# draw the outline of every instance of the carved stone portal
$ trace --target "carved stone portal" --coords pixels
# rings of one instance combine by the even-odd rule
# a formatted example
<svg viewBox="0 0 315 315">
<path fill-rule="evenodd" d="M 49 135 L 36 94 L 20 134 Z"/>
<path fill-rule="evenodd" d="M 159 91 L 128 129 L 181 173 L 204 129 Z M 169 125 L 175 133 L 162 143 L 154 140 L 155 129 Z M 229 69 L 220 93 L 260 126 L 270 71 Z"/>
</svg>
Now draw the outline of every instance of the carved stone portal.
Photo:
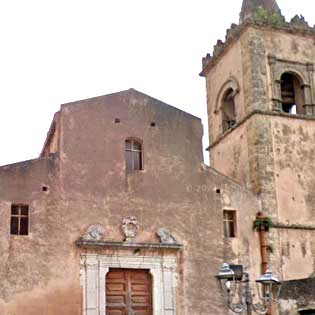
<svg viewBox="0 0 315 315">
<path fill-rule="evenodd" d="M 105 230 L 102 225 L 98 224 L 90 226 L 82 237 L 83 240 L 86 240 L 91 241 L 91 240 L 95 241 L 99 241 L 104 237 L 105 231 Z"/>
<path fill-rule="evenodd" d="M 132 216 L 125 219 L 123 219 L 121 227 L 124 235 L 124 241 L 127 242 L 132 242 L 135 238 L 138 232 L 139 228 L 139 224 L 136 218 Z"/>
<path fill-rule="evenodd" d="M 157 236 L 159 237 L 161 243 L 164 244 L 177 244 L 177 242 L 175 238 L 171 233 L 170 231 L 164 228 L 160 228 L 157 232 Z"/>
</svg>

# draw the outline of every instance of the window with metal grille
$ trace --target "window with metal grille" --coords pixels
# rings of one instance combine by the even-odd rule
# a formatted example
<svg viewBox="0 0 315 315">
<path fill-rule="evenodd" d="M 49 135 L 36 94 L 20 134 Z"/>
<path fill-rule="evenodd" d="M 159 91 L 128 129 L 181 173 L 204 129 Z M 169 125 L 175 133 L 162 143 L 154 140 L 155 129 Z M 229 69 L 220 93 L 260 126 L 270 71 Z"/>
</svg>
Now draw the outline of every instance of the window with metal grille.
<svg viewBox="0 0 315 315">
<path fill-rule="evenodd" d="M 142 142 L 138 140 L 134 139 L 127 139 L 125 142 L 126 165 L 126 170 L 129 171 L 143 170 L 143 153 Z"/>
<path fill-rule="evenodd" d="M 227 238 L 231 238 L 236 237 L 236 211 L 232 210 L 224 210 L 223 213 L 224 234 L 224 236 Z"/>
<path fill-rule="evenodd" d="M 28 235 L 29 231 L 29 206 L 27 205 L 20 205 L 22 204 L 17 205 L 13 204 L 12 206 L 11 204 L 11 215 L 10 234 L 13 235 Z"/>
</svg>

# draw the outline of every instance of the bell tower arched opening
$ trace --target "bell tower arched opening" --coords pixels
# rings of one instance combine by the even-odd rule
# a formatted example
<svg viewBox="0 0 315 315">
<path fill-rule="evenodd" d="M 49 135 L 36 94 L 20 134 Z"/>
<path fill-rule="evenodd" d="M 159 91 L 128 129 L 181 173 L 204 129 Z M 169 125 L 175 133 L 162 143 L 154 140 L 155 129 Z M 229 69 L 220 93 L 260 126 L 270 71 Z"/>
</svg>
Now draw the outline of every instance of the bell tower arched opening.
<svg viewBox="0 0 315 315">
<path fill-rule="evenodd" d="M 235 93 L 233 89 L 229 88 L 225 93 L 222 100 L 222 119 L 223 131 L 226 131 L 232 128 L 236 123 L 236 111 L 234 97 L 235 99 Z"/>
<path fill-rule="evenodd" d="M 301 115 L 305 114 L 305 101 L 303 85 L 301 79 L 296 75 L 288 72 L 284 72 L 281 77 L 281 91 L 282 111 L 286 113 L 294 115 L 297 114 L 301 114 Z"/>
</svg>

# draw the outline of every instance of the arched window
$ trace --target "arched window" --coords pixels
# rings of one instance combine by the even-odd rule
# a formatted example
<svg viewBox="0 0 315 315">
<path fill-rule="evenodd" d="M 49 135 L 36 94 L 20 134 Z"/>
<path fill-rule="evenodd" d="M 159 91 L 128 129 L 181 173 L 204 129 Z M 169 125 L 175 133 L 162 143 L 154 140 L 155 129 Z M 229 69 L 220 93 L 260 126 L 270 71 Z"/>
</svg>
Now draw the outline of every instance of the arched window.
<svg viewBox="0 0 315 315">
<path fill-rule="evenodd" d="M 225 93 L 222 100 L 222 117 L 223 131 L 226 131 L 232 128 L 236 123 L 235 102 L 234 103 L 235 93 L 232 88 L 229 88 Z"/>
<path fill-rule="evenodd" d="M 281 93 L 282 107 L 282 111 L 289 114 L 305 114 L 304 102 L 305 104 L 303 86 L 301 81 L 298 77 L 293 74 L 289 73 L 284 73 L 281 77 Z"/>
<path fill-rule="evenodd" d="M 136 139 L 127 139 L 125 142 L 125 148 L 126 166 L 126 170 L 129 171 L 143 170 L 143 155 L 142 142 Z"/>
</svg>

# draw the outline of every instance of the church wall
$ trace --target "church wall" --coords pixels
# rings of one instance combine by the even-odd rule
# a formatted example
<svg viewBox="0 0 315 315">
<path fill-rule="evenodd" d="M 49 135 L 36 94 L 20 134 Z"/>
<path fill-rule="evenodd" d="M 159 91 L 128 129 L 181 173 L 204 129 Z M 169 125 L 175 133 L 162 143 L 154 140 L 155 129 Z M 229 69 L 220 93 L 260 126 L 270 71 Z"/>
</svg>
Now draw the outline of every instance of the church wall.
<svg viewBox="0 0 315 315">
<path fill-rule="evenodd" d="M 250 182 L 249 173 L 248 156 L 249 152 L 248 143 L 248 131 L 252 128 L 250 123 L 252 122 L 248 121 L 243 124 L 234 130 L 225 137 L 217 144 L 213 146 L 210 150 L 210 154 L 211 166 L 224 174 L 249 187 L 249 180 Z"/>
<path fill-rule="evenodd" d="M 45 186 L 49 187 L 52 181 L 51 179 L 55 174 L 57 168 L 58 158 L 57 156 L 52 156 L 49 158 L 36 159 L 13 164 L 0 167 L 0 199 L 5 200 L 7 199 L 16 202 L 26 202 L 33 199 L 39 199 L 49 194 L 42 191 L 42 187 Z M 52 190 L 48 193 L 51 194 Z"/>
<path fill-rule="evenodd" d="M 158 228 L 162 226 L 171 230 L 179 242 L 184 245 L 184 251 L 177 256 L 179 261 L 178 314 L 194 314 L 212 309 L 222 315 L 222 302 L 215 283 L 214 276 L 223 261 L 236 262 L 249 266 L 259 259 L 259 253 L 254 233 L 245 229 L 251 224 L 259 204 L 252 195 L 226 180 L 220 180 L 221 176 L 204 171 L 200 176 L 199 185 L 194 186 L 195 191 L 188 190 L 186 197 L 182 196 L 182 201 L 172 199 L 171 194 L 175 192 L 170 190 L 170 195 L 166 201 L 127 196 L 123 193 L 103 199 L 63 201 L 56 204 L 32 203 L 32 209 L 36 209 L 40 216 L 51 212 L 50 220 L 40 222 L 40 232 L 32 235 L 31 240 L 9 239 L 9 246 L 14 249 L 8 258 L 7 263 L 15 272 L 23 272 L 23 276 L 17 276 L 15 284 L 12 278 L 7 278 L 8 272 L 4 275 L 7 282 L 3 304 L 3 315 L 18 314 L 29 315 L 46 314 L 82 314 L 82 290 L 79 277 L 80 253 L 86 252 L 75 247 L 74 243 L 85 231 L 88 226 L 97 223 L 102 224 L 106 230 L 105 239 L 110 240 L 121 241 L 120 223 L 122 219 L 130 215 L 136 215 L 141 225 L 137 242 L 157 242 L 155 235 Z M 222 216 L 222 208 L 238 210 L 239 239 L 219 241 L 217 235 L 223 235 Z M 162 254 L 142 251 L 136 255 L 159 255 Z M 224 195 L 219 197 L 215 191 L 219 185 Z M 208 192 L 199 192 L 200 184 Z M 39 228 L 34 221 L 33 230 Z M 105 254 L 100 249 L 97 254 Z M 108 255 L 118 255 L 115 251 Z M 3 210 L 9 210 L 9 206 Z M 135 255 L 132 251 L 129 255 Z M 15 269 L 18 263 L 19 269 Z M 24 273 L 25 268 L 28 272 Z"/>
<path fill-rule="evenodd" d="M 252 228 L 257 212 L 261 211 L 261 202 L 255 195 L 247 190 L 242 186 L 238 184 L 230 186 L 226 180 L 226 178 L 220 176 L 216 178 L 216 187 L 221 189 L 220 197 L 222 205 L 221 204 L 222 209 L 229 210 L 234 209 L 237 213 L 237 238 L 223 238 L 223 260 L 228 263 L 243 264 L 245 268 L 251 272 L 252 280 L 259 276 L 261 271 L 260 265 L 261 259 L 258 235 Z M 256 199 L 256 203 L 253 203 L 252 198 Z M 222 236 L 224 231 L 219 231 Z M 213 171 L 217 173 L 217 170 Z"/>
<path fill-rule="evenodd" d="M 220 95 L 225 92 L 221 89 L 229 79 L 235 80 L 241 88 L 240 87 L 239 93 L 235 96 L 236 110 L 236 116 L 239 118 L 244 116 L 244 108 L 240 105 L 244 103 L 243 79 L 242 58 L 240 42 L 233 43 L 226 52 L 223 58 L 220 58 L 214 67 L 207 73 L 206 78 L 207 99 L 210 143 L 214 142 L 223 131 L 222 127 L 221 104 L 221 100 Z"/>
<path fill-rule="evenodd" d="M 251 27 L 247 27 L 243 32 L 241 39 L 242 62 L 243 76 L 243 84 L 240 88 L 244 90 L 244 100 L 241 104 L 246 115 L 250 114 L 254 110 L 268 110 L 268 83 L 267 78 L 266 53 L 266 49 L 264 40 L 260 33 L 255 29 Z"/>
<path fill-rule="evenodd" d="M 123 99 L 117 96 L 106 100 L 96 99 L 88 104 L 84 103 L 63 106 L 61 113 L 61 144 L 60 161 L 46 172 L 29 171 L 25 176 L 25 182 L 34 182 L 24 193 L 31 206 L 32 216 L 30 235 L 25 237 L 9 237 L 10 206 L 13 199 L 20 195 L 20 188 L 12 178 L 23 178 L 16 170 L 0 179 L 4 188 L 1 194 L 1 212 L 7 219 L 0 222 L 0 232 L 5 254 L 0 271 L 0 282 L 6 284 L 0 288 L 0 313 L 4 315 L 22 315 L 82 314 L 83 304 L 82 277 L 80 280 L 80 255 L 87 253 L 111 256 L 175 256 L 178 263 L 177 271 L 178 275 L 176 315 L 209 313 L 224 314 L 223 302 L 217 288 L 214 276 L 224 261 L 241 263 L 251 268 L 260 258 L 256 234 L 250 229 L 256 213 L 260 208 L 260 203 L 252 193 L 202 163 L 201 139 L 202 128 L 199 120 L 177 110 L 168 108 L 149 99 L 145 103 L 139 96 Z M 183 247 L 183 251 L 139 249 L 141 250 L 81 248 L 74 244 L 92 224 L 101 224 L 105 229 L 104 240 L 122 242 L 121 220 L 130 216 L 136 216 L 141 226 L 135 242 L 160 244 L 155 234 L 158 228 L 163 227 L 169 229 Z M 144 147 L 144 171 L 127 174 L 124 165 L 124 139 L 130 135 L 142 138 Z M 238 238 L 223 241 L 223 209 L 237 211 Z M 50 178 L 49 186 L 50 192 L 42 197 L 34 195 L 37 185 L 46 177 Z M 121 118 L 121 126 L 113 125 L 113 118 Z M 157 126 L 151 130 L 150 123 L 153 119 Z"/>
<path fill-rule="evenodd" d="M 315 251 L 314 247 L 315 227 L 313 227 L 313 230 L 287 229 L 280 229 L 281 249 L 282 279 L 285 280 L 303 279 L 305 278 L 314 277 L 315 273 Z"/>
<path fill-rule="evenodd" d="M 0 314 L 8 315 L 21 314 L 41 314 L 49 308 L 49 304 L 55 296 L 60 298 L 60 302 L 64 301 L 63 293 L 56 291 L 52 292 L 49 287 L 47 279 L 51 277 L 51 281 L 54 282 L 50 268 L 55 263 L 50 246 L 51 235 L 50 231 L 58 226 L 56 218 L 52 220 L 51 213 L 55 212 L 54 200 L 58 191 L 57 183 L 58 156 L 52 156 L 48 158 L 43 158 L 0 167 L 0 213 L 1 217 L 0 230 L 0 251 L 1 255 L 0 268 Z M 29 204 L 29 236 L 10 235 L 10 224 L 11 204 Z M 45 292 L 46 298 L 42 298 L 41 292 Z M 48 188 L 47 192 L 42 190 L 44 186 Z M 66 309 L 59 314 L 66 314 Z"/>
<path fill-rule="evenodd" d="M 46 157 L 52 154 L 58 153 L 59 152 L 59 148 L 60 136 L 59 137 L 60 129 L 60 114 L 58 111 L 54 116 L 54 118 L 49 131 L 48 132 L 46 140 L 42 151 L 40 155 L 40 157 Z"/>
<path fill-rule="evenodd" d="M 275 161 L 275 175 L 277 192 L 279 220 L 289 223 L 302 224 L 315 222 L 314 217 L 315 212 L 314 207 L 314 193 L 315 177 L 314 162 L 315 150 L 314 146 L 315 132 L 315 120 L 310 120 L 300 119 L 293 117 L 272 117 L 272 124 Z"/>
<path fill-rule="evenodd" d="M 295 227 L 295 229 L 281 229 L 280 232 L 283 274 L 284 278 L 289 280 L 293 279 L 308 278 L 315 270 L 315 263 L 314 238 L 315 229 L 314 210 L 314 197 L 315 174 L 313 165 L 314 161 L 314 157 L 315 121 L 309 120 L 286 117 L 273 117 L 272 122 L 275 162 L 275 180 L 277 196 L 278 212 L 278 221 L 289 228 Z"/>
<path fill-rule="evenodd" d="M 315 49 L 313 41 L 313 37 L 309 35 L 303 35 L 279 31 L 276 32 L 275 30 L 268 29 L 266 30 L 257 31 L 257 34 L 260 34 L 264 39 L 267 54 L 273 54 L 285 60 L 303 63 L 309 62 L 313 62 L 315 58 Z"/>
<path fill-rule="evenodd" d="M 273 229 L 267 238 L 272 249 L 269 255 L 271 268 L 285 279 L 296 279 L 309 277 L 314 271 L 314 230 L 315 226 L 313 208 L 313 195 L 314 181 L 313 164 L 314 154 L 313 144 L 315 137 L 314 121 L 285 116 L 269 115 L 254 115 L 245 123 L 221 140 L 220 144 L 214 147 L 211 152 L 216 168 L 236 179 L 241 180 L 240 172 L 246 168 L 246 157 L 242 158 L 244 165 L 237 164 L 238 158 L 230 159 L 234 151 L 243 153 L 245 149 L 234 139 L 240 139 L 240 135 L 247 125 L 248 141 L 258 140 L 249 147 L 255 150 L 255 154 L 249 154 L 249 159 L 252 176 L 249 183 L 250 187 L 262 197 L 262 206 L 265 212 L 272 217 L 274 222 L 279 223 L 281 227 Z M 255 182 L 254 178 L 261 179 Z M 248 128 L 252 123 L 252 129 Z"/>
<path fill-rule="evenodd" d="M 108 193 L 125 192 L 136 192 L 141 195 L 144 189 L 151 189 L 146 194 L 155 195 L 155 187 L 159 187 L 161 197 L 168 192 L 169 186 L 176 186 L 186 178 L 187 170 L 197 169 L 203 160 L 201 142 L 203 130 L 199 119 L 176 109 L 168 109 L 166 104 L 137 96 L 138 94 L 131 91 L 126 94 L 107 96 L 103 99 L 98 98 L 63 106 L 62 111 L 61 152 L 61 174 L 63 181 L 63 191 L 74 196 L 78 192 L 103 197 L 104 191 Z M 130 137 L 138 138 L 143 141 L 143 155 L 144 170 L 139 172 L 125 172 L 125 140 Z M 121 123 L 115 124 L 114 119 L 119 118 Z M 151 122 L 156 123 L 155 127 L 150 126 Z M 166 181 L 169 185 L 159 185 Z"/>
</svg>

